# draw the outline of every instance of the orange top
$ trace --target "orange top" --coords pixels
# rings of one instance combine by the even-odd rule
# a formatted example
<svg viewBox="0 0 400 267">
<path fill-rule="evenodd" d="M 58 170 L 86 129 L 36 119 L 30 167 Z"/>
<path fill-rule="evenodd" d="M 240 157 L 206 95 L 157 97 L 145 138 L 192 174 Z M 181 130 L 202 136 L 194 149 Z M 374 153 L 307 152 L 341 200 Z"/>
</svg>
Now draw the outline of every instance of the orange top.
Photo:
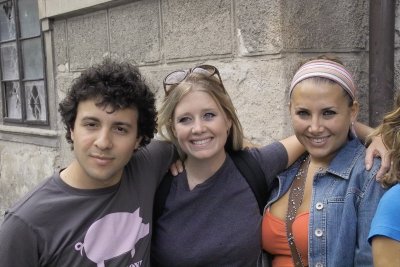
<svg viewBox="0 0 400 267">
<path fill-rule="evenodd" d="M 286 223 L 270 213 L 269 208 L 263 217 L 262 226 L 262 241 L 263 249 L 272 255 L 273 255 L 272 267 L 293 267 L 294 265 L 291 256 L 291 252 L 288 244 L 286 232 Z M 304 212 L 297 215 L 292 225 L 292 230 L 297 248 L 302 258 L 304 265 L 308 267 L 308 232 L 309 212 Z"/>
</svg>

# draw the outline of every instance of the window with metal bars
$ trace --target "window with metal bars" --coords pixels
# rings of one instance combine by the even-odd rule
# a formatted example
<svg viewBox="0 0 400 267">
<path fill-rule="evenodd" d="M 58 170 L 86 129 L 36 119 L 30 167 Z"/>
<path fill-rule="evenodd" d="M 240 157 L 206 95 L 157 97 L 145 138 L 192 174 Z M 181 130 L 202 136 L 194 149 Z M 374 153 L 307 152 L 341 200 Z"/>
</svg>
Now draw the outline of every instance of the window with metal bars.
<svg viewBox="0 0 400 267">
<path fill-rule="evenodd" d="M 28 125 L 48 125 L 48 117 L 47 91 L 45 79 L 45 69 L 43 45 L 43 39 L 38 12 L 38 0 L 16 0 L 0 1 L 0 70 L 2 98 L 2 114 L 4 123 Z"/>
</svg>

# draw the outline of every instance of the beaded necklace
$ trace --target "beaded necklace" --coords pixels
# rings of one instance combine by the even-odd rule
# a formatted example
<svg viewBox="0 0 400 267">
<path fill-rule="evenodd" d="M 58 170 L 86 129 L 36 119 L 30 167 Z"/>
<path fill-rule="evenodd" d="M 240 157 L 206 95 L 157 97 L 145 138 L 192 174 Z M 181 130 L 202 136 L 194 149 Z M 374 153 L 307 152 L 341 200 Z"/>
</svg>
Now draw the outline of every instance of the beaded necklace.
<svg viewBox="0 0 400 267">
<path fill-rule="evenodd" d="M 289 194 L 288 206 L 286 218 L 286 227 L 287 237 L 292 256 L 293 261 L 295 267 L 304 267 L 300 253 L 297 249 L 294 238 L 292 230 L 292 225 L 296 217 L 297 211 L 301 204 L 303 200 L 304 190 L 306 178 L 310 161 L 310 156 L 307 156 L 303 161 L 299 169 L 291 186 Z"/>
</svg>

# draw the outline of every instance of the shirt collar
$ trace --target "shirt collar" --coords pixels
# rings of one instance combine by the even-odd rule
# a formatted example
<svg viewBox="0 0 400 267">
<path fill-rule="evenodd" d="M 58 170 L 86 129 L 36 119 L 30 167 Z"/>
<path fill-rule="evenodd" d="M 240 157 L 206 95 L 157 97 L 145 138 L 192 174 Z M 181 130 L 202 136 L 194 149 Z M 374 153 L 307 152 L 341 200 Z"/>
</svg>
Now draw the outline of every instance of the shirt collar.
<svg viewBox="0 0 400 267">
<path fill-rule="evenodd" d="M 348 141 L 339 151 L 329 165 L 326 171 L 344 179 L 349 179 L 351 172 L 359 157 L 362 156 L 366 148 L 363 146 L 358 138 L 353 138 L 348 140 Z"/>
</svg>

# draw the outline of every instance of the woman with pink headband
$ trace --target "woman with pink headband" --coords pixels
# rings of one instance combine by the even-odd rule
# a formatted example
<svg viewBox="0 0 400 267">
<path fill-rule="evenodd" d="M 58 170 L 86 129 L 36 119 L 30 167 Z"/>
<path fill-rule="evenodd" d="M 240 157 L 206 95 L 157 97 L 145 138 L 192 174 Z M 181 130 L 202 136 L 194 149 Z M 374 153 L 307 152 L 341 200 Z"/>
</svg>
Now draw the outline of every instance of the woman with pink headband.
<svg viewBox="0 0 400 267">
<path fill-rule="evenodd" d="M 371 221 L 384 190 L 374 179 L 380 164 L 376 159 L 371 169 L 367 171 L 364 164 L 365 147 L 351 130 L 357 116 L 360 107 L 356 99 L 356 87 L 351 75 L 340 62 L 325 58 L 310 61 L 301 66 L 294 77 L 289 90 L 291 119 L 295 134 L 307 151 L 298 161 L 275 179 L 276 184 L 266 207 L 262 224 L 262 238 L 263 248 L 271 257 L 273 267 L 298 266 L 372 266 L 371 248 L 367 240 Z"/>
</svg>

